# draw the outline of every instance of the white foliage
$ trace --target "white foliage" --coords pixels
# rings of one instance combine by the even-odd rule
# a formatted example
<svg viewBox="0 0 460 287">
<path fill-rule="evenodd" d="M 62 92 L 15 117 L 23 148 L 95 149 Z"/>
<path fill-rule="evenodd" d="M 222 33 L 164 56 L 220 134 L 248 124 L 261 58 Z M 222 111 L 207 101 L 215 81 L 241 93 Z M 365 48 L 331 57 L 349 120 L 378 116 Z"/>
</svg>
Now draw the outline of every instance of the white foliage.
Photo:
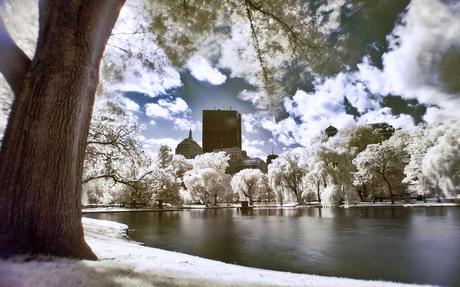
<svg viewBox="0 0 460 287">
<path fill-rule="evenodd" d="M 198 156 L 192 161 L 193 168 L 185 173 L 184 178 L 184 184 L 194 201 L 200 201 L 206 205 L 213 204 L 215 205 L 220 202 L 228 202 L 232 200 L 232 192 L 230 184 L 230 176 L 224 173 L 228 165 L 229 156 L 222 152 L 217 153 L 207 153 Z"/>
<path fill-rule="evenodd" d="M 302 162 L 302 149 L 296 149 L 287 151 L 282 154 L 269 165 L 268 170 L 268 175 L 270 186 L 276 193 L 280 204 L 295 202 L 300 205 L 303 201 L 302 197 L 304 191 L 304 187 L 302 184 L 302 180 L 306 172 L 306 167 Z"/>
<path fill-rule="evenodd" d="M 193 167 L 194 169 L 198 169 L 211 168 L 223 173 L 224 173 L 228 165 L 229 156 L 224 152 L 219 152 L 217 153 L 207 153 L 197 156 L 193 161 Z"/>
<path fill-rule="evenodd" d="M 166 92 L 167 89 L 173 88 L 182 85 L 180 78 L 179 72 L 174 68 L 162 49 L 156 44 L 156 40 L 153 34 L 148 30 L 152 20 L 150 13 L 153 4 L 148 1 L 138 0 L 131 0 L 123 6 L 109 40 L 105 51 L 101 68 L 101 82 L 105 90 L 113 91 L 117 90 L 124 91 L 136 91 L 144 93 L 153 97 Z"/>
<path fill-rule="evenodd" d="M 332 207 L 339 206 L 341 202 L 341 198 L 338 194 L 337 189 L 337 187 L 333 185 L 330 185 L 325 188 L 321 194 L 321 203 L 322 207 Z"/>
<path fill-rule="evenodd" d="M 409 161 L 404 170 L 405 177 L 403 182 L 408 184 L 409 190 L 414 193 L 421 195 L 432 195 L 438 197 L 455 197 L 460 185 L 458 178 L 458 164 L 459 156 L 458 151 L 459 133 L 459 126 L 460 124 L 458 120 L 452 120 L 450 121 L 434 123 L 418 127 L 411 137 L 406 149 L 410 156 Z"/>
<path fill-rule="evenodd" d="M 408 140 L 408 135 L 400 131 L 396 131 L 396 133 L 389 139 L 379 144 L 371 144 L 367 146 L 365 150 L 358 154 L 352 163 L 357 167 L 357 171 L 353 173 L 354 177 L 354 182 L 356 185 L 371 184 L 380 184 L 382 187 L 381 192 L 390 196 L 392 200 L 395 195 L 404 193 L 403 192 L 402 180 L 404 176 L 403 172 L 408 160 L 408 156 L 405 150 Z"/>
<path fill-rule="evenodd" d="M 444 126 L 445 129 L 443 135 L 439 137 L 435 145 L 428 150 L 423 158 L 421 171 L 423 175 L 429 183 L 432 190 L 436 193 L 441 193 L 443 197 L 451 198 L 460 195 L 460 126 L 458 121 Z"/>
<path fill-rule="evenodd" d="M 443 57 L 447 55 L 453 49 L 457 54 L 460 43 L 460 5 L 459 1 L 413 0 L 409 5 L 406 13 L 401 24 L 397 25 L 390 38 L 390 51 L 383 56 L 384 71 L 388 92 L 401 95 L 407 98 L 417 98 L 421 103 L 434 104 L 451 111 L 451 115 L 458 119 L 457 111 L 460 105 L 458 94 L 448 92 L 442 79 Z"/>
<path fill-rule="evenodd" d="M 231 185 L 234 193 L 238 194 L 241 200 L 248 200 L 251 205 L 255 200 L 260 198 L 263 194 L 267 192 L 267 176 L 258 169 L 243 169 L 234 175 L 231 180 Z"/>
</svg>

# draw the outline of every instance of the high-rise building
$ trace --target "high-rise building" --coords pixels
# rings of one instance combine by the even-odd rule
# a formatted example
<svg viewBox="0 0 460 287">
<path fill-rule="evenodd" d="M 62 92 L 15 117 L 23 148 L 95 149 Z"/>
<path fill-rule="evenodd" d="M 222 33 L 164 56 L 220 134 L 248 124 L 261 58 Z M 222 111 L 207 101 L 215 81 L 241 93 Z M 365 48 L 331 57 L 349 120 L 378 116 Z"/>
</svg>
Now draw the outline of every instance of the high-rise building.
<svg viewBox="0 0 460 287">
<path fill-rule="evenodd" d="M 217 149 L 221 150 L 221 149 L 237 147 L 237 148 L 241 149 L 241 115 L 237 111 L 229 110 L 203 110 L 203 132 L 202 136 L 203 146 L 203 152 L 212 152 Z"/>
</svg>

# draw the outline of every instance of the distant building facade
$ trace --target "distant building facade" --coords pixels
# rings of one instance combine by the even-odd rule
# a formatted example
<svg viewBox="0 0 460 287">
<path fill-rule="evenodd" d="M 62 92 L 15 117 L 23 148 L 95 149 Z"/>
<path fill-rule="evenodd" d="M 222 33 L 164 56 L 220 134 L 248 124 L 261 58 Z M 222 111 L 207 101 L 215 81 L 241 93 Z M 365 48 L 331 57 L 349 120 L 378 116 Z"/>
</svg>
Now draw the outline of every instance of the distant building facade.
<svg viewBox="0 0 460 287">
<path fill-rule="evenodd" d="M 271 164 L 273 161 L 279 157 L 278 155 L 271 153 L 273 154 L 268 155 L 266 161 L 267 165 Z"/>
<path fill-rule="evenodd" d="M 246 151 L 240 149 L 240 148 L 232 147 L 234 148 L 216 149 L 212 152 L 219 152 L 224 151 L 230 158 L 228 162 L 229 165 L 226 170 L 226 173 L 232 175 L 244 169 L 258 169 L 265 173 L 268 171 L 266 163 L 262 159 L 258 158 L 252 158 L 248 157 Z"/>
<path fill-rule="evenodd" d="M 367 126 L 371 127 L 373 130 L 381 134 L 387 139 L 391 137 L 394 134 L 395 130 L 390 124 L 383 122 L 381 123 L 376 123 L 368 124 Z M 324 130 L 324 134 L 329 138 L 329 137 L 333 137 L 338 133 L 338 129 L 331 125 L 329 127 Z"/>
<path fill-rule="evenodd" d="M 177 155 L 182 155 L 187 159 L 193 159 L 198 155 L 204 154 L 203 153 L 203 151 L 201 147 L 197 142 L 193 140 L 192 133 L 190 129 L 188 138 L 185 139 L 178 144 L 176 148 L 175 153 Z"/>
<path fill-rule="evenodd" d="M 221 150 L 235 147 L 241 149 L 241 143 L 242 139 L 241 134 L 241 116 L 239 112 L 231 110 L 203 110 L 203 128 L 202 132 L 203 148 L 203 152 L 212 152 L 217 149 Z"/>
<path fill-rule="evenodd" d="M 244 169 L 250 168 L 259 169 L 266 174 L 267 171 L 267 165 L 261 158 L 248 158 L 246 151 L 242 150 L 241 121 L 241 116 L 239 112 L 231 110 L 203 110 L 203 152 L 225 152 L 230 158 L 228 162 L 229 165 L 225 172 L 232 175 Z"/>
<path fill-rule="evenodd" d="M 324 133 L 326 134 L 329 139 L 329 137 L 333 137 L 338 133 L 338 129 L 331 125 L 329 127 L 325 129 Z"/>
<path fill-rule="evenodd" d="M 381 134 L 387 139 L 388 139 L 394 134 L 395 130 L 393 126 L 387 123 L 383 123 L 377 123 L 369 124 L 370 127 L 375 131 L 376 131 Z"/>
<path fill-rule="evenodd" d="M 273 146 L 272 144 L 271 154 L 267 156 L 266 161 L 267 166 L 273 162 L 277 157 L 278 159 L 278 155 L 274 154 L 274 151 Z"/>
<path fill-rule="evenodd" d="M 268 171 L 267 163 L 261 159 L 259 158 L 247 158 L 243 160 L 241 169 L 239 170 L 246 169 L 258 169 L 262 171 L 263 173 L 267 173 Z"/>
</svg>

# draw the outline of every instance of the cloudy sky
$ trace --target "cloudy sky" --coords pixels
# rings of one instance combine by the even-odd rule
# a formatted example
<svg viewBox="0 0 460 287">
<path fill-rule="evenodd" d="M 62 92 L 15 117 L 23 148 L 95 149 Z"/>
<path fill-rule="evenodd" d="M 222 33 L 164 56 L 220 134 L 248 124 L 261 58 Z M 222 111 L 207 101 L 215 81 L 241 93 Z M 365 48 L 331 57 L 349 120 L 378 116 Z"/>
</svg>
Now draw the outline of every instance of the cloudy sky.
<svg viewBox="0 0 460 287">
<path fill-rule="evenodd" d="M 147 33 L 142 28 L 149 27 L 149 6 L 143 0 L 128 0 L 122 11 L 106 50 L 102 67 L 101 86 L 106 96 L 113 97 L 143 125 L 144 144 L 147 149 L 156 149 L 160 143 L 173 147 L 187 135 L 189 127 L 193 130 L 194 137 L 201 145 L 202 109 L 235 109 L 243 115 L 243 147 L 249 155 L 265 158 L 273 146 L 276 154 L 294 146 L 308 146 L 311 140 L 329 125 L 344 128 L 359 124 L 387 122 L 398 128 L 408 129 L 421 122 L 429 122 L 459 117 L 460 97 L 460 0 L 389 0 L 373 1 L 339 0 L 306 1 L 311 18 L 305 21 L 320 33 L 330 46 L 347 55 L 347 60 L 331 58 L 330 62 L 338 61 L 339 69 L 327 74 L 317 73 L 308 66 L 292 66 L 283 76 L 286 80 L 285 88 L 274 95 L 266 93 L 261 87 L 260 65 L 254 45 L 249 22 L 235 18 L 224 26 L 214 26 L 214 31 L 226 30 L 224 35 L 201 35 L 194 40 L 201 45 L 178 66 L 159 43 L 161 37 Z M 29 55 L 34 51 L 24 31 L 32 30 L 33 18 L 29 14 L 31 9 L 16 12 L 15 20 L 23 18 L 20 26 L 10 25 L 13 35 L 22 39 L 22 44 Z M 280 57 L 276 55 L 265 60 L 274 67 L 289 62 L 289 56 Z M 28 32 L 33 39 L 36 31 Z"/>
</svg>

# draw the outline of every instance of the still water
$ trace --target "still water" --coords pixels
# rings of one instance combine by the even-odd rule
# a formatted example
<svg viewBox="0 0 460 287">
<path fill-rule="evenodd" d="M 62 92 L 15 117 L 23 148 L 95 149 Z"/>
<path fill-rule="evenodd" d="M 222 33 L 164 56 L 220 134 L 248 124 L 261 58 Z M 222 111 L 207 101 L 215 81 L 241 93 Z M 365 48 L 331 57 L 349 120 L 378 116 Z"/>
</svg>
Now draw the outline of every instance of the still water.
<svg viewBox="0 0 460 287">
<path fill-rule="evenodd" d="M 323 275 L 370 279 L 379 279 L 412 283 L 427 283 L 454 286 L 460 286 L 460 207 L 404 208 L 376 208 L 326 209 L 312 208 L 274 209 L 257 209 L 247 212 L 231 209 L 207 210 L 188 210 L 172 212 L 145 212 L 88 214 L 84 216 L 124 223 L 130 227 L 129 236 L 133 239 L 154 247 L 175 251 L 242 265 L 277 270 Z"/>
</svg>

